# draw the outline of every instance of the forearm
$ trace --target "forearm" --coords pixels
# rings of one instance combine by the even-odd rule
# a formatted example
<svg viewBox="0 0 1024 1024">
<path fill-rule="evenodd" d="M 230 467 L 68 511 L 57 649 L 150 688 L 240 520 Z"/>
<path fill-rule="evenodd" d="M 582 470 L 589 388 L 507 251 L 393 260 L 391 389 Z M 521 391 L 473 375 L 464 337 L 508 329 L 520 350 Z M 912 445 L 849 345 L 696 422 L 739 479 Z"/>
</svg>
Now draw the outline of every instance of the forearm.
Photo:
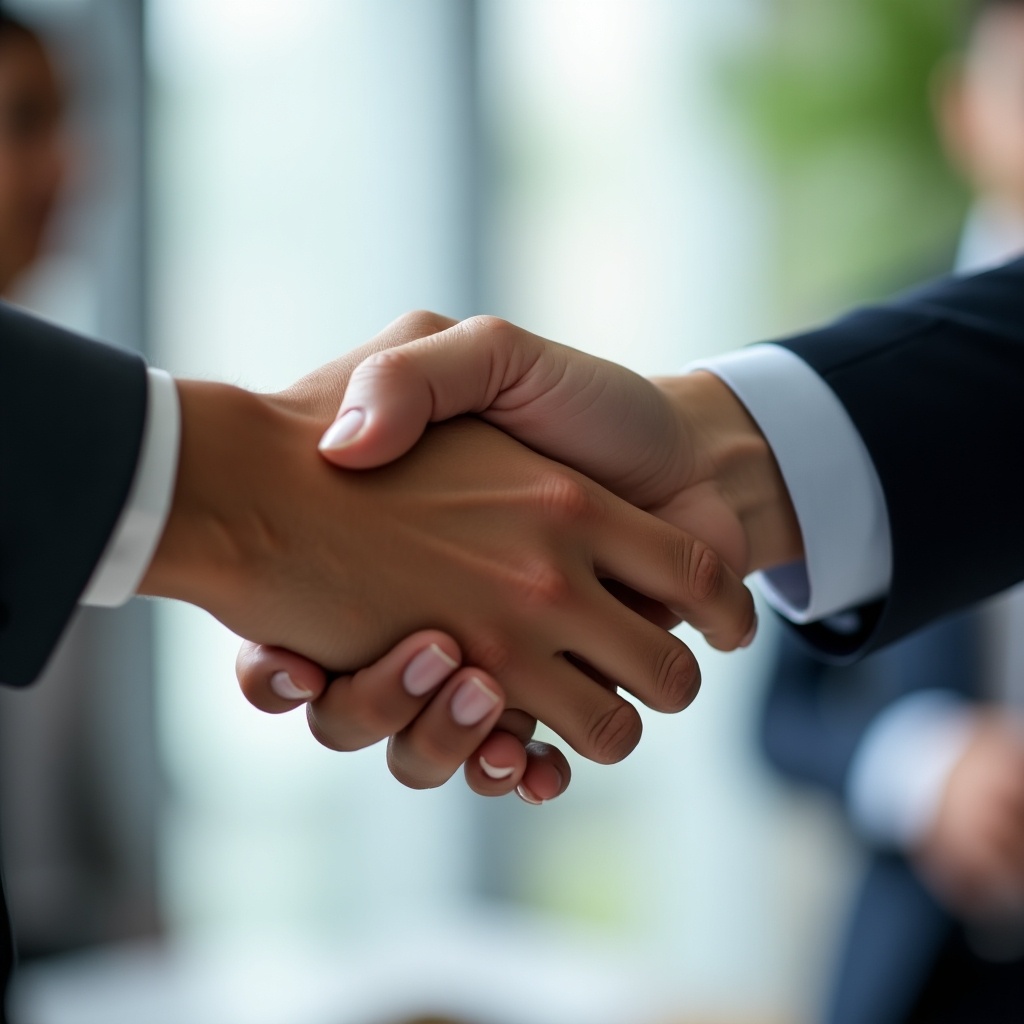
<svg viewBox="0 0 1024 1024">
<path fill-rule="evenodd" d="M 208 608 L 218 602 L 217 594 L 237 590 L 251 531 L 251 516 L 259 514 L 248 502 L 240 509 L 229 500 L 231 492 L 242 494 L 243 478 L 250 475 L 249 460 L 260 458 L 261 427 L 267 414 L 260 397 L 228 385 L 183 380 L 177 382 L 181 413 L 180 447 L 171 509 L 152 560 L 137 591 L 142 595 L 175 598 Z"/>
</svg>

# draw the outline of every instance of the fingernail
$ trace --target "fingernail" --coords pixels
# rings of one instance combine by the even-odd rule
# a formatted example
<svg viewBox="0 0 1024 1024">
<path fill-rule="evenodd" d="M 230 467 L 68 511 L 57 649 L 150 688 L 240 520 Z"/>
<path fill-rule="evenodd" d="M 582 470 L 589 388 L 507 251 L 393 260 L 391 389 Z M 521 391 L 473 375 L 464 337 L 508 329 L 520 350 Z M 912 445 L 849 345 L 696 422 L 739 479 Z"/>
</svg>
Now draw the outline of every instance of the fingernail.
<svg viewBox="0 0 1024 1024">
<path fill-rule="evenodd" d="M 412 696 L 421 696 L 432 690 L 447 678 L 458 667 L 458 663 L 436 645 L 432 645 L 420 652 L 409 662 L 402 676 L 403 688 Z"/>
<path fill-rule="evenodd" d="M 355 440 L 361 432 L 365 422 L 365 412 L 361 409 L 350 409 L 332 423 L 322 436 L 318 446 L 321 451 L 335 451 L 345 448 Z"/>
<path fill-rule="evenodd" d="M 516 792 L 520 799 L 529 804 L 536 806 L 542 805 L 544 801 L 538 798 L 525 784 L 522 783 L 517 787 Z"/>
<path fill-rule="evenodd" d="M 463 726 L 473 726 L 482 721 L 499 703 L 499 698 L 476 677 L 472 677 L 458 687 L 451 701 L 451 714 L 456 723 Z"/>
<path fill-rule="evenodd" d="M 750 646 L 756 636 L 758 628 L 758 619 L 755 612 L 754 620 L 750 630 L 739 644 L 739 648 L 745 648 Z"/>
<path fill-rule="evenodd" d="M 313 696 L 312 691 L 301 689 L 286 671 L 278 671 L 271 676 L 270 681 L 271 690 L 280 698 L 286 700 L 307 700 Z"/>
<path fill-rule="evenodd" d="M 516 769 L 512 766 L 502 768 L 491 764 L 481 755 L 479 762 L 482 770 L 488 777 L 494 780 L 503 780 L 509 778 Z"/>
</svg>

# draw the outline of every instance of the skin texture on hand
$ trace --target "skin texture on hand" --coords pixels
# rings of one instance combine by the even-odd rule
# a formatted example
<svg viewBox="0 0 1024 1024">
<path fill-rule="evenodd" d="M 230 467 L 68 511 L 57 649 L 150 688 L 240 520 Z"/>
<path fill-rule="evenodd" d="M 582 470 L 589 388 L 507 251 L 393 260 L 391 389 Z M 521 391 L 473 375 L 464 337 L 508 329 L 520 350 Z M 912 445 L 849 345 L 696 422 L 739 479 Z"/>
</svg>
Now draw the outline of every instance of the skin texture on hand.
<svg viewBox="0 0 1024 1024">
<path fill-rule="evenodd" d="M 968 747 L 951 774 L 937 814 L 915 855 L 923 872 L 942 899 L 966 917 L 982 917 L 1024 913 L 1024 724 L 995 712 L 981 712 Z"/>
<path fill-rule="evenodd" d="M 352 374 L 334 425 L 321 443 L 325 458 L 342 467 L 361 468 L 385 464 L 408 450 L 429 424 L 471 411 L 536 450 L 583 473 L 622 498 L 699 537 L 720 553 L 739 575 L 798 559 L 803 546 L 790 499 L 766 440 L 731 391 L 713 375 L 704 372 L 650 382 L 623 367 L 538 337 L 494 317 L 478 317 L 448 326 L 434 335 L 380 351 L 361 362 Z"/>
<path fill-rule="evenodd" d="M 494 318 L 475 318 L 462 324 L 430 313 L 413 313 L 395 322 L 373 341 L 290 389 L 300 404 L 313 401 L 322 411 L 345 398 L 327 439 L 342 443 L 323 452 L 334 464 L 361 467 L 385 463 L 413 445 L 430 422 L 472 410 L 535 448 L 594 477 L 619 495 L 706 540 L 737 573 L 792 560 L 800 550 L 799 530 L 779 472 L 758 430 L 728 389 L 708 373 L 663 380 L 659 387 L 620 366 L 550 342 Z M 247 698 L 259 708 L 274 704 L 266 683 L 279 667 L 279 652 L 244 647 L 238 675 Z M 512 737 L 530 738 L 532 723 L 504 718 L 493 738 L 492 762 L 517 769 L 523 758 Z M 660 605 L 619 588 L 618 595 L 665 629 L 679 619 Z M 479 792 L 494 792 L 495 781 L 481 775 L 477 757 L 466 763 L 470 785 Z M 326 684 L 323 673 L 307 662 L 304 670 Z M 340 716 L 322 718 L 343 728 Z M 392 748 L 402 749 L 401 734 L 392 741 Z"/>
<path fill-rule="evenodd" d="M 726 648 L 738 645 L 753 621 L 752 601 L 738 580 L 708 548 L 477 420 L 460 420 L 433 428 L 407 457 L 372 472 L 340 473 L 319 457 L 315 445 L 326 424 L 320 415 L 300 412 L 294 397 L 257 396 L 221 385 L 180 383 L 183 426 L 180 468 L 172 515 L 141 592 L 178 598 L 203 606 L 239 634 L 266 645 L 285 646 L 337 671 L 371 663 L 403 638 L 425 628 L 438 628 L 458 639 L 469 661 L 501 679 L 510 705 L 544 721 L 584 755 L 605 763 L 625 756 L 639 740 L 640 722 L 634 708 L 578 667 L 581 662 L 658 710 L 677 711 L 689 704 L 700 680 L 689 649 L 613 598 L 599 580 L 612 578 L 688 616 Z"/>
</svg>

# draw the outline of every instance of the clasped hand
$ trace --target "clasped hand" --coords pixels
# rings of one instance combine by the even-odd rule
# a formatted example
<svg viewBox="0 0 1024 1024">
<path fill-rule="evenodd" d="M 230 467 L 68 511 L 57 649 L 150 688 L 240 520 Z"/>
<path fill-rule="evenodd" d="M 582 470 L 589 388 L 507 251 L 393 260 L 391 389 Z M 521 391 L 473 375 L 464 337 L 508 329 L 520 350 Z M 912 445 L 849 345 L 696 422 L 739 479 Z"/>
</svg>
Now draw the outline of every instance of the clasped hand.
<svg viewBox="0 0 1024 1024">
<path fill-rule="evenodd" d="M 527 798 L 555 796 L 569 779 L 562 754 L 546 746 L 525 747 L 539 719 L 587 758 L 607 763 L 625 757 L 640 739 L 640 719 L 619 688 L 661 712 L 687 707 L 700 683 L 693 653 L 665 628 L 686 619 L 723 651 L 750 643 L 756 621 L 743 573 L 799 554 L 799 534 L 789 508 L 779 508 L 780 481 L 763 472 L 759 491 L 748 468 L 759 433 L 717 379 L 678 378 L 658 386 L 618 367 L 484 317 L 460 324 L 425 313 L 399 320 L 366 347 L 323 368 L 280 395 L 264 399 L 257 474 L 276 486 L 225 532 L 242 541 L 249 570 L 239 574 L 242 587 L 271 587 L 209 609 L 250 641 L 239 654 L 238 671 L 243 690 L 255 705 L 273 713 L 305 703 L 313 735 L 330 747 L 353 750 L 389 735 L 389 762 L 396 777 L 413 786 L 438 785 L 464 761 L 472 788 L 492 795 L 518 786 Z"/>
</svg>

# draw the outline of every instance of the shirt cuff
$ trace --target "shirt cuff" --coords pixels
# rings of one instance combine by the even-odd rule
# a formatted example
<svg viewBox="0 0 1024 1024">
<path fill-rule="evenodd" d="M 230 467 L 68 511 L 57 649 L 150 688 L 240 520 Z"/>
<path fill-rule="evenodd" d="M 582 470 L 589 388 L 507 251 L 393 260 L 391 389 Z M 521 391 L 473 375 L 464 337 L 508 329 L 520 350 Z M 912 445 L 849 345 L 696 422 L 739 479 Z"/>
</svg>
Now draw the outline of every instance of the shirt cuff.
<svg viewBox="0 0 1024 1024">
<path fill-rule="evenodd" d="M 891 542 L 885 498 L 875 467 L 860 435 L 841 402 L 824 380 L 805 362 L 788 349 L 774 344 L 761 344 L 686 367 L 712 372 L 727 384 L 754 419 L 769 443 L 789 492 L 802 533 L 805 560 L 757 574 L 768 603 L 792 621 L 801 624 L 822 620 L 879 598 L 889 590 L 892 568 Z"/>
<path fill-rule="evenodd" d="M 902 699 L 880 714 L 865 734 L 852 761 L 847 779 L 846 793 L 850 816 L 861 835 L 872 843 L 909 851 L 925 834 L 934 821 L 951 773 L 969 744 L 975 716 L 969 704 L 944 690 L 922 691 Z"/>
<path fill-rule="evenodd" d="M 163 532 L 172 502 L 176 477 L 180 438 L 180 408 L 175 383 L 167 372 L 150 368 L 147 372 L 147 405 L 140 456 L 127 501 L 105 550 L 80 600 L 80 604 L 105 607 L 117 607 L 128 601 L 135 593 L 151 561 Z"/>
</svg>

